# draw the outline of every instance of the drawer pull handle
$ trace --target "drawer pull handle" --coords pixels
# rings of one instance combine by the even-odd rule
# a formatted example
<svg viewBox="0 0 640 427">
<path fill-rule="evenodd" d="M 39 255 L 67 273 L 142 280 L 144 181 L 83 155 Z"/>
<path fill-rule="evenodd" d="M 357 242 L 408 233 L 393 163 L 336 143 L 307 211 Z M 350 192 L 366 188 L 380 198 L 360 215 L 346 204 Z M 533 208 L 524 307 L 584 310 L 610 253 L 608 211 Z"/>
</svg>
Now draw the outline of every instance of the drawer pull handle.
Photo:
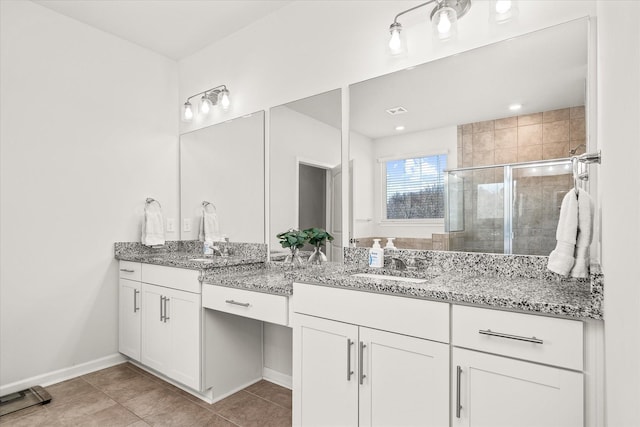
<svg viewBox="0 0 640 427">
<path fill-rule="evenodd" d="M 456 418 L 460 418 L 462 405 L 461 407 L 461 379 L 462 369 L 460 365 L 457 366 L 456 375 Z"/>
<path fill-rule="evenodd" d="M 494 332 L 489 329 L 485 330 L 478 330 L 479 334 L 487 335 L 492 336 L 522 341 L 529 342 L 537 344 L 543 344 L 543 340 L 535 337 L 525 337 L 516 335 L 512 335 L 498 332 Z"/>
<path fill-rule="evenodd" d="M 351 368 L 351 346 L 354 345 L 354 341 L 353 341 L 348 338 L 347 341 L 347 381 L 350 381 L 351 377 L 354 373 Z"/>
<path fill-rule="evenodd" d="M 132 273 L 136 272 L 134 271 L 136 270 L 128 269 L 120 269 L 121 272 Z"/>
<path fill-rule="evenodd" d="M 167 308 L 167 303 L 169 302 L 169 298 L 168 297 L 164 297 L 164 323 L 166 323 L 171 318 L 166 314 L 168 313 Z"/>
<path fill-rule="evenodd" d="M 139 290 L 135 289 L 134 288 L 133 308 L 133 312 L 136 313 L 139 309 L 137 302 L 137 296 L 140 292 Z"/>
<path fill-rule="evenodd" d="M 250 303 L 243 303 L 232 300 L 225 300 L 225 302 L 229 304 L 236 305 L 244 307 L 249 307 L 250 305 Z"/>
<path fill-rule="evenodd" d="M 160 302 L 160 322 L 164 322 L 164 315 L 163 310 L 164 296 L 161 296 L 159 300 Z"/>
</svg>

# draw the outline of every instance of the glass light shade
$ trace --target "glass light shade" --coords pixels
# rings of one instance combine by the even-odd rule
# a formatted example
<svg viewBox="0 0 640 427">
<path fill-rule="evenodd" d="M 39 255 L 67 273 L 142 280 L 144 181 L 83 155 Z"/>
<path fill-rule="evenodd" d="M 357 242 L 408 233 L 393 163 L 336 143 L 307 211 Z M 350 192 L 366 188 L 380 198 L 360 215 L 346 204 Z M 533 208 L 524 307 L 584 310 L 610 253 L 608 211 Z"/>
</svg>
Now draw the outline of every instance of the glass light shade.
<svg viewBox="0 0 640 427">
<path fill-rule="evenodd" d="M 209 113 L 213 106 L 212 101 L 208 98 L 207 94 L 204 94 L 201 99 L 200 102 L 200 108 L 199 110 L 201 114 L 206 115 Z"/>
<path fill-rule="evenodd" d="M 190 122 L 193 118 L 193 114 L 192 105 L 188 101 L 183 105 L 182 120 L 182 121 L 186 122 Z"/>
<path fill-rule="evenodd" d="M 391 55 L 399 55 L 405 52 L 405 42 L 401 24 L 396 22 L 394 22 L 390 27 L 389 31 L 390 33 L 390 39 L 388 45 Z"/>
<path fill-rule="evenodd" d="M 218 96 L 219 102 L 222 107 L 225 111 L 229 109 L 230 103 L 229 91 L 225 88 L 220 91 L 220 92 Z"/>
<path fill-rule="evenodd" d="M 444 40 L 455 39 L 457 35 L 457 14 L 455 10 L 448 6 L 443 6 L 434 12 L 432 19 L 432 27 L 435 39 Z"/>
<path fill-rule="evenodd" d="M 518 4 L 517 0 L 491 0 L 490 10 L 491 20 L 497 23 L 502 23 L 507 22 L 514 18 L 518 15 Z"/>
</svg>

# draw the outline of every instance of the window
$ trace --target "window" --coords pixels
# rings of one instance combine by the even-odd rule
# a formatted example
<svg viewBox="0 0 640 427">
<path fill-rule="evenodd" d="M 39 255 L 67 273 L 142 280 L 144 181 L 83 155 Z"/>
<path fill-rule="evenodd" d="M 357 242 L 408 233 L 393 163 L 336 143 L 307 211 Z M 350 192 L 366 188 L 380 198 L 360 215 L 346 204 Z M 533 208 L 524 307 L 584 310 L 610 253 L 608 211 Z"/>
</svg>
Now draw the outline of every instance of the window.
<svg viewBox="0 0 640 427">
<path fill-rule="evenodd" d="M 445 193 L 444 184 L 444 172 L 447 162 L 447 154 L 385 161 L 383 174 L 386 178 L 385 192 L 386 208 L 386 220 L 443 219 L 445 211 L 444 202 Z"/>
</svg>

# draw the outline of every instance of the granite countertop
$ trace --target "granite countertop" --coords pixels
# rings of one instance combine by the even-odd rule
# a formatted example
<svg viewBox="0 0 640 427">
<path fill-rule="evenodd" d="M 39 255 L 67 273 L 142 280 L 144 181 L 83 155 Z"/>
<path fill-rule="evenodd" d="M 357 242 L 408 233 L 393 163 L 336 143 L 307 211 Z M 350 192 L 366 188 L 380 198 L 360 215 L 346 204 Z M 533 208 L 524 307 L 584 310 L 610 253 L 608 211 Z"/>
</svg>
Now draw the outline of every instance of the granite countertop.
<svg viewBox="0 0 640 427">
<path fill-rule="evenodd" d="M 321 266 L 310 266 L 296 270 L 284 270 L 273 263 L 264 268 L 251 271 L 236 272 L 224 270 L 207 272 L 203 283 L 282 295 L 293 295 L 293 281 L 318 285 L 426 299 L 445 302 L 466 304 L 573 318 L 603 319 L 600 294 L 589 280 L 558 280 L 496 277 L 450 272 L 442 272 L 432 269 L 409 272 L 403 272 L 381 269 L 372 269 L 333 263 L 327 263 Z M 407 276 L 426 279 L 426 283 L 411 283 L 381 278 L 370 278 L 351 277 L 358 273 L 363 273 Z"/>
<path fill-rule="evenodd" d="M 264 257 L 259 258 L 248 256 L 208 256 L 206 257 L 201 254 L 189 252 L 168 252 L 166 253 L 158 253 L 152 254 L 146 253 L 129 253 L 116 255 L 116 259 L 121 260 L 167 266 L 181 268 L 199 270 L 209 270 L 218 268 L 244 265 L 249 264 L 264 263 Z"/>
</svg>

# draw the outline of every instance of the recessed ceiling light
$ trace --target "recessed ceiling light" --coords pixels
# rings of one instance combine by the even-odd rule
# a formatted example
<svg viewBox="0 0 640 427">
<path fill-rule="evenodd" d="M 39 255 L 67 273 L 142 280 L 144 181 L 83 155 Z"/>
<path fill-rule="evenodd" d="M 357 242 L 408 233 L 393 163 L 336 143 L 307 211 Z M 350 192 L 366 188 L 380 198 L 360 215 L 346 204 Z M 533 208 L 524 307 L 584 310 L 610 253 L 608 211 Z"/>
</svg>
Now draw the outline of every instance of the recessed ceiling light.
<svg viewBox="0 0 640 427">
<path fill-rule="evenodd" d="M 509 110 L 513 111 L 517 111 L 521 109 L 522 107 L 522 105 L 520 104 L 512 104 L 509 106 Z"/>
<path fill-rule="evenodd" d="M 397 106 L 386 110 L 387 113 L 391 115 L 394 115 L 406 113 L 408 110 L 405 108 L 401 106 Z"/>
<path fill-rule="evenodd" d="M 396 131 L 401 131 L 405 129 L 405 126 L 401 125 L 397 126 L 395 128 Z"/>
</svg>

